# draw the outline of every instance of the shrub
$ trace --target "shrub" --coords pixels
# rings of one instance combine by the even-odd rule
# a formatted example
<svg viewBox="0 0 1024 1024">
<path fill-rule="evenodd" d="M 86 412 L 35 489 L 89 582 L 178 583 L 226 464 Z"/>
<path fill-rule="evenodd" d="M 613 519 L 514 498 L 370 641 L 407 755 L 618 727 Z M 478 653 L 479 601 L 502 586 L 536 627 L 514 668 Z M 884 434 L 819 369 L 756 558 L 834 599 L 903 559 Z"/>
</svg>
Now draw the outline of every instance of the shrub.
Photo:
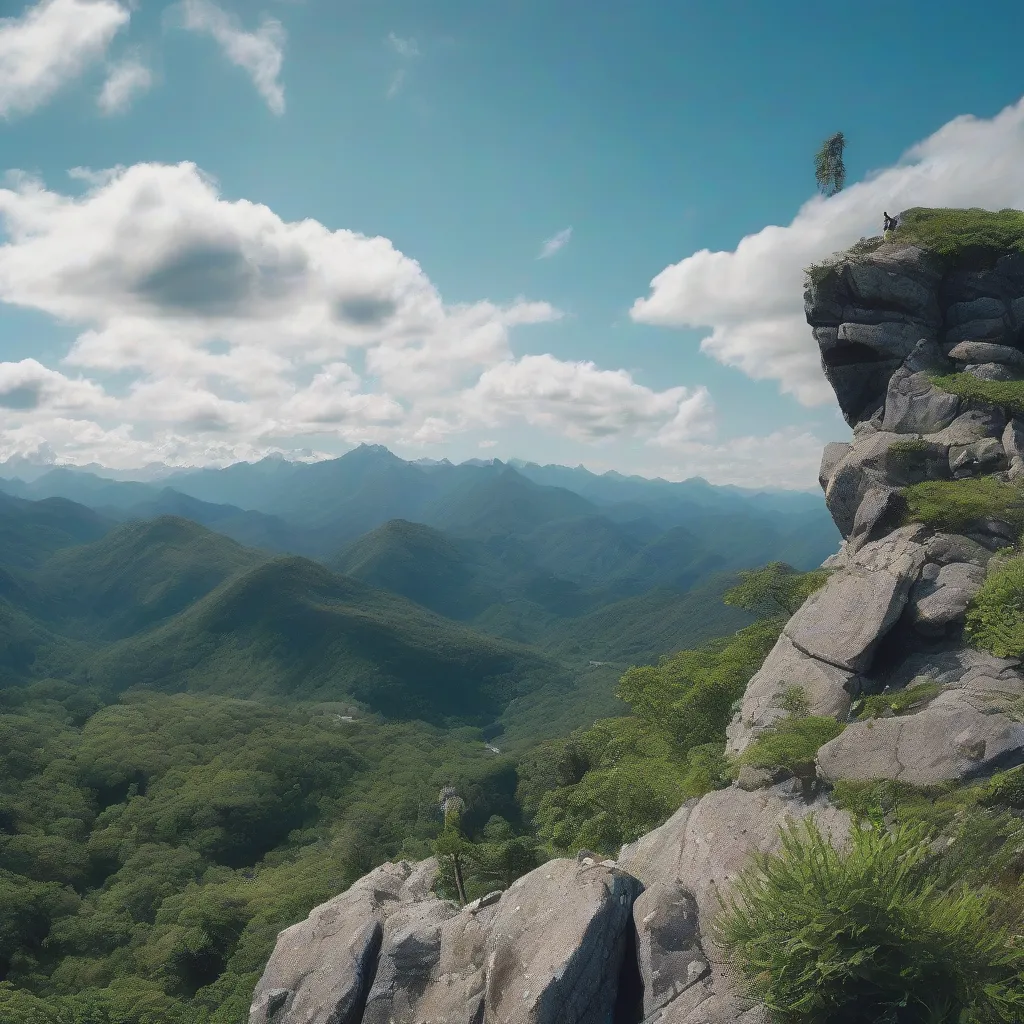
<svg viewBox="0 0 1024 1024">
<path fill-rule="evenodd" d="M 963 373 L 929 376 L 931 383 L 939 389 L 962 398 L 1001 407 L 1016 415 L 1024 414 L 1024 381 L 992 381 L 980 379 L 971 374 Z"/>
<path fill-rule="evenodd" d="M 930 700 L 939 694 L 942 688 L 938 684 L 929 681 L 916 684 L 901 690 L 886 692 L 865 697 L 857 715 L 858 719 L 878 718 L 890 710 L 897 715 L 916 707 Z"/>
<path fill-rule="evenodd" d="M 760 857 L 740 877 L 714 928 L 746 980 L 752 996 L 763 1001 L 781 1024 L 860 1024 L 865 1021 L 916 1024 L 944 1021 L 1016 1022 L 1024 1011 L 1024 951 L 996 917 L 1002 909 L 990 890 L 962 885 L 941 889 L 930 872 L 930 834 L 922 827 L 902 826 L 890 832 L 881 827 L 854 829 L 848 849 L 837 851 L 812 823 L 784 830 L 780 852 Z"/>
<path fill-rule="evenodd" d="M 965 631 L 973 645 L 1001 657 L 1019 657 L 1024 654 L 1024 557 L 1009 558 L 990 573 L 968 609 L 965 622 Z"/>
<path fill-rule="evenodd" d="M 744 751 L 739 761 L 743 765 L 768 770 L 781 769 L 799 777 L 813 777 L 816 754 L 822 745 L 840 734 L 844 728 L 843 724 L 830 717 L 812 716 L 784 718 L 773 724 Z"/>
<path fill-rule="evenodd" d="M 901 491 L 906 507 L 906 520 L 924 523 L 936 529 L 962 533 L 975 523 L 988 519 L 997 519 L 1018 530 L 1024 527 L 1024 502 L 1019 488 L 991 477 L 973 477 L 955 481 L 929 480 L 906 487 Z"/>
</svg>

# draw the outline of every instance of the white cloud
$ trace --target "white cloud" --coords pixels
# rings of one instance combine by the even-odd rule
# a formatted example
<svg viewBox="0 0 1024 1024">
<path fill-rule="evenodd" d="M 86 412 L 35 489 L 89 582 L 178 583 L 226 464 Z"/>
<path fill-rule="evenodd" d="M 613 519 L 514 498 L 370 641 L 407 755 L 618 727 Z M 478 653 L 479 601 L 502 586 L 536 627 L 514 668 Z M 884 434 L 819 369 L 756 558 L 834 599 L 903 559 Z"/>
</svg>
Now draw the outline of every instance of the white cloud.
<svg viewBox="0 0 1024 1024">
<path fill-rule="evenodd" d="M 153 85 L 153 73 L 138 55 L 131 55 L 109 68 L 108 74 L 97 100 L 98 106 L 104 114 L 111 115 L 125 112 L 137 96 L 147 91 Z"/>
<path fill-rule="evenodd" d="M 37 4 L 27 7 L 20 17 L 0 19 L 0 117 L 8 118 L 15 114 L 31 112 L 49 101 L 66 83 L 82 74 L 88 66 L 101 59 L 117 32 L 129 22 L 129 7 L 114 0 L 41 0 Z"/>
<path fill-rule="evenodd" d="M 62 364 L 79 379 L 32 361 L 0 368 L 0 452 L 29 450 L 42 437 L 64 457 L 95 459 L 119 465 L 158 459 L 199 462 L 242 458 L 272 450 L 360 442 L 430 445 L 491 423 L 523 423 L 584 441 L 626 439 L 669 446 L 703 435 L 711 412 L 706 391 L 678 388 L 656 391 L 637 384 L 627 372 L 538 355 L 515 358 L 511 335 L 529 325 L 557 320 L 561 313 L 545 301 L 446 303 L 419 265 L 383 238 L 330 229 L 315 221 L 286 222 L 262 204 L 222 199 L 214 182 L 191 163 L 176 165 L 142 164 L 103 171 L 75 169 L 84 192 L 66 196 L 21 173 L 0 190 L 0 301 L 50 314 L 78 330 Z"/>
<path fill-rule="evenodd" d="M 540 253 L 537 258 L 542 259 L 549 258 L 562 249 L 569 241 L 572 235 L 573 228 L 570 226 L 560 231 L 544 242 Z"/>
<path fill-rule="evenodd" d="M 883 209 L 891 212 L 917 206 L 972 206 L 994 209 L 1024 206 L 1024 99 L 990 119 L 959 116 L 907 151 L 898 163 L 828 199 L 817 197 L 805 203 L 789 226 L 770 226 L 741 240 L 733 252 L 700 251 L 665 269 L 653 279 L 649 296 L 637 299 L 630 314 L 638 322 L 712 330 L 701 344 L 702 351 L 756 379 L 777 379 L 782 390 L 809 406 L 835 400 L 821 372 L 817 347 L 805 322 L 802 309 L 803 267 L 861 238 L 881 233 Z"/>
<path fill-rule="evenodd" d="M 264 17 L 258 29 L 252 32 L 245 31 L 236 18 L 226 12 L 211 0 L 182 0 L 181 9 L 186 29 L 209 34 L 218 44 L 228 60 L 248 73 L 258 91 L 274 114 L 281 115 L 285 110 L 284 89 L 279 80 L 282 67 L 286 33 L 280 21 L 271 17 Z"/>
<path fill-rule="evenodd" d="M 474 388 L 463 397 L 463 412 L 468 418 L 490 426 L 517 419 L 579 441 L 589 442 L 606 438 L 649 437 L 655 443 L 669 445 L 704 436 L 713 431 L 713 405 L 706 389 L 677 387 L 658 392 L 636 383 L 625 370 L 601 370 L 591 362 L 566 362 L 549 355 L 532 355 L 503 362 L 485 371 Z"/>
<path fill-rule="evenodd" d="M 420 53 L 417 42 L 414 38 L 403 38 L 398 36 L 393 32 L 389 32 L 387 39 L 388 45 L 400 56 L 404 58 L 418 57 Z"/>
</svg>

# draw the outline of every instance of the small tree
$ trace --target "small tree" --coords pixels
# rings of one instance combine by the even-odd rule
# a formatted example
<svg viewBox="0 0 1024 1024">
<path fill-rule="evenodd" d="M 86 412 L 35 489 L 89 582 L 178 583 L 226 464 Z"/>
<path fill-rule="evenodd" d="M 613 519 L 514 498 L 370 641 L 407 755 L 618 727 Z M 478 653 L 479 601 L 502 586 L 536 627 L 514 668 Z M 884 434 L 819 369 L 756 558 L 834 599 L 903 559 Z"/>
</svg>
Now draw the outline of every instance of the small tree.
<svg viewBox="0 0 1024 1024">
<path fill-rule="evenodd" d="M 460 903 L 464 906 L 467 902 L 463 865 L 463 859 L 471 845 L 463 834 L 461 827 L 461 817 L 465 810 L 465 804 L 452 786 L 446 786 L 439 795 L 439 799 L 444 825 L 442 832 L 434 844 L 435 856 L 440 860 L 447 860 L 452 869 Z"/>
<path fill-rule="evenodd" d="M 844 133 L 838 132 L 824 140 L 815 158 L 816 178 L 819 190 L 827 196 L 835 195 L 844 188 L 846 172 L 843 157 L 845 142 Z"/>
</svg>

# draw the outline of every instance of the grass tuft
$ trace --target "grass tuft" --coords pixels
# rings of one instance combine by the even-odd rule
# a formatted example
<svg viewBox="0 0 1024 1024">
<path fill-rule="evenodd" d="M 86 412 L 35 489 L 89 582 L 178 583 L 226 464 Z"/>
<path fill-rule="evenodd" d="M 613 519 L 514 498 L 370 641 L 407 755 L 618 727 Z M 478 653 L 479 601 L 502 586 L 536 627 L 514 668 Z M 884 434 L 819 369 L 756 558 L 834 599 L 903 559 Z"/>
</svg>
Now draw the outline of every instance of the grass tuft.
<svg viewBox="0 0 1024 1024">
<path fill-rule="evenodd" d="M 906 505 L 905 521 L 919 522 L 939 530 L 962 533 L 975 524 L 990 519 L 998 520 L 1017 530 L 1024 528 L 1024 498 L 1019 488 L 992 477 L 973 477 L 960 480 L 930 480 L 905 487 L 901 493 Z"/>
<path fill-rule="evenodd" d="M 890 711 L 897 715 L 916 708 L 932 699 L 941 692 L 942 687 L 931 681 L 913 685 L 901 690 L 886 692 L 865 697 L 857 715 L 858 720 L 878 718 Z"/>
<path fill-rule="evenodd" d="M 802 715 L 795 715 L 779 720 L 763 732 L 740 756 L 739 763 L 757 769 L 785 771 L 800 778 L 812 778 L 815 773 L 815 758 L 820 747 L 840 734 L 845 726 L 831 717 Z"/>
<path fill-rule="evenodd" d="M 1001 407 L 1014 415 L 1024 414 L 1024 381 L 986 381 L 966 373 L 958 373 L 930 377 L 931 383 L 939 389 L 962 398 Z"/>
</svg>

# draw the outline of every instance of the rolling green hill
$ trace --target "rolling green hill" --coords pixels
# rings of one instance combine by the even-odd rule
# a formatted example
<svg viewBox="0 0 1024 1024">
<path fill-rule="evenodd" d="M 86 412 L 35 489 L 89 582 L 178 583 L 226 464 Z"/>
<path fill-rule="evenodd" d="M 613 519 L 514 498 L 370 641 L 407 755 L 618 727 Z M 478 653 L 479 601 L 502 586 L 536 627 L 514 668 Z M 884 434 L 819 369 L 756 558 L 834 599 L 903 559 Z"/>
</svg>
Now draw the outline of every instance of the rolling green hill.
<svg viewBox="0 0 1024 1024">
<path fill-rule="evenodd" d="M 83 506 L 62 498 L 50 498 L 40 501 L 30 501 L 0 493 L 0 564 L 9 568 L 30 569 L 40 565 L 55 552 L 63 548 L 90 542 L 104 536 L 113 525 L 112 521 Z"/>
<path fill-rule="evenodd" d="M 118 690 L 139 686 L 168 690 L 206 691 L 239 697 L 333 700 L 349 697 L 388 717 L 432 721 L 458 720 L 483 724 L 495 718 L 512 697 L 535 688 L 566 685 L 568 677 L 557 663 L 528 649 L 477 634 L 397 596 L 345 577 L 301 557 L 271 560 L 231 579 L 161 627 L 110 647 L 91 662 L 90 681 Z"/>
<path fill-rule="evenodd" d="M 227 538 L 182 518 L 164 516 L 153 520 L 129 523 L 115 528 L 99 541 L 57 552 L 31 577 L 37 593 L 33 607 L 35 614 L 68 633 L 93 639 L 113 640 L 129 636 L 177 614 L 229 578 L 258 564 L 269 556 L 244 547 Z"/>
</svg>

